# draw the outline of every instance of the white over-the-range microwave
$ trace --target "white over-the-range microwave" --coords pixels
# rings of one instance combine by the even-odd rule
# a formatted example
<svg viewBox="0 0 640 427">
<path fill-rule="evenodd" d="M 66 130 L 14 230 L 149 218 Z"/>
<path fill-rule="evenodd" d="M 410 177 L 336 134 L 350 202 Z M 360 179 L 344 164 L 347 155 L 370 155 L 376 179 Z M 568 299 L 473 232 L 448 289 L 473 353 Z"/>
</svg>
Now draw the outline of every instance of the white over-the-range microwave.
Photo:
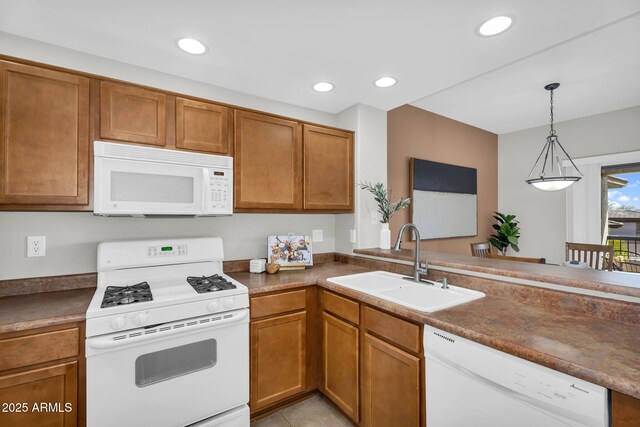
<svg viewBox="0 0 640 427">
<path fill-rule="evenodd" d="M 95 141 L 94 146 L 94 214 L 108 216 L 204 216 L 231 215 L 233 208 L 233 159 L 229 157 L 188 152 Z"/>
</svg>

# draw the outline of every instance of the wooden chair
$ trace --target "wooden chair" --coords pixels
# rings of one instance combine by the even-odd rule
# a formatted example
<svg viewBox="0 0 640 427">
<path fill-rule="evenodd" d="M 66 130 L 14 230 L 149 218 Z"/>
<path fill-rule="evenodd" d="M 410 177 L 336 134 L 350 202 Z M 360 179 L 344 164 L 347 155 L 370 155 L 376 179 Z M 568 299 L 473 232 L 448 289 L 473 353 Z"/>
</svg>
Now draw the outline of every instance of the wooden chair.
<svg viewBox="0 0 640 427">
<path fill-rule="evenodd" d="M 614 250 L 613 266 L 612 266 L 614 270 L 637 273 L 640 273 L 640 254 L 631 251 L 625 250 Z"/>
<path fill-rule="evenodd" d="M 504 260 L 515 261 L 545 264 L 547 259 L 543 258 L 518 257 L 514 256 L 504 256 L 490 253 L 485 256 L 487 258 Z"/>
<path fill-rule="evenodd" d="M 593 269 L 612 271 L 613 265 L 613 257 L 614 249 L 613 245 L 586 244 L 566 242 L 566 261 L 570 261 L 574 260 L 587 263 Z"/>
<path fill-rule="evenodd" d="M 485 257 L 491 252 L 491 248 L 490 243 L 486 242 L 481 242 L 479 243 L 472 243 L 470 244 L 472 255 L 472 256 L 479 257 Z"/>
</svg>

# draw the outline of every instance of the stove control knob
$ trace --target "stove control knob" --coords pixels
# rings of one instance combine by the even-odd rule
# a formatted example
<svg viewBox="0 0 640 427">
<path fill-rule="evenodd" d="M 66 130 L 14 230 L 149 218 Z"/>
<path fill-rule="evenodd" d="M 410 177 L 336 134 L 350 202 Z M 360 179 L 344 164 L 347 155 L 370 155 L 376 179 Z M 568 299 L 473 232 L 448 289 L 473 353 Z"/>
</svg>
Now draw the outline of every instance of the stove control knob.
<svg viewBox="0 0 640 427">
<path fill-rule="evenodd" d="M 125 326 L 126 322 L 126 320 L 122 317 L 118 317 L 114 319 L 110 322 L 110 324 L 111 328 L 115 330 L 119 330 L 123 328 Z"/>
<path fill-rule="evenodd" d="M 207 310 L 210 312 L 215 312 L 218 308 L 219 305 L 217 301 L 210 301 L 207 305 Z"/>
<path fill-rule="evenodd" d="M 140 313 L 139 313 L 134 317 L 133 321 L 137 326 L 141 326 L 147 323 L 148 319 L 148 315 L 146 313 L 142 312 Z"/>
<path fill-rule="evenodd" d="M 226 309 L 230 309 L 234 307 L 234 302 L 235 302 L 233 298 L 229 298 L 224 301 L 224 306 Z"/>
</svg>

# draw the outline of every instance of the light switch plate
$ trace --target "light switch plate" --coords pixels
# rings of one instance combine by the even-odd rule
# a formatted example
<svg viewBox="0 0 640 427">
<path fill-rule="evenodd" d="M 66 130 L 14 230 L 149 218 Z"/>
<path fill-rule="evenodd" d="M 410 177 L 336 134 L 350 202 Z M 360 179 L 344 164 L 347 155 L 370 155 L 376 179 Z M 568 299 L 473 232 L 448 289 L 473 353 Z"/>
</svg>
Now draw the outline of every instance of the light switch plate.
<svg viewBox="0 0 640 427">
<path fill-rule="evenodd" d="M 323 230 L 321 229 L 317 230 L 312 230 L 312 238 L 313 242 L 323 242 Z"/>
<path fill-rule="evenodd" d="M 27 257 L 36 257 L 45 256 L 46 252 L 46 236 L 27 236 Z"/>
<path fill-rule="evenodd" d="M 350 238 L 349 239 L 350 243 L 356 244 L 356 230 L 354 229 L 350 229 L 349 231 L 350 235 L 349 233 Z"/>
</svg>

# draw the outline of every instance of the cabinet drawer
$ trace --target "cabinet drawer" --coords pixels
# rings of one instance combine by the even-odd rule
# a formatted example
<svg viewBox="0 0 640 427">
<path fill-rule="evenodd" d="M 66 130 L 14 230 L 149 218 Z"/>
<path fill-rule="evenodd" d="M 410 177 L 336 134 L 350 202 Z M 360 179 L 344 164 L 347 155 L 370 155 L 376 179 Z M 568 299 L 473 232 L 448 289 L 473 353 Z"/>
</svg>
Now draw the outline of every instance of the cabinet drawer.
<svg viewBox="0 0 640 427">
<path fill-rule="evenodd" d="M 415 353 L 420 353 L 421 343 L 420 327 L 414 324 L 374 309 L 370 307 L 365 307 L 364 314 L 364 320 L 366 329 L 390 341 Z"/>
<path fill-rule="evenodd" d="M 28 411 L 0 412 L 0 426 L 48 426 L 75 427 L 78 423 L 78 414 L 80 410 L 78 406 L 78 363 L 75 361 L 66 363 L 12 374 L 0 377 L 0 402 L 25 404 Z M 32 409 L 43 404 L 57 405 L 57 410 L 48 410 L 36 411 Z"/>
<path fill-rule="evenodd" d="M 359 323 L 359 304 L 356 302 L 332 293 L 323 290 L 322 295 L 322 306 L 323 310 L 327 311 L 352 323 L 358 325 Z"/>
<path fill-rule="evenodd" d="M 55 331 L 0 340 L 0 371 L 7 370 L 42 363 L 65 358 L 77 356 L 79 353 L 79 332 L 77 328 Z"/>
<path fill-rule="evenodd" d="M 251 299 L 250 314 L 250 318 L 258 318 L 292 311 L 305 309 L 306 305 L 306 290 L 303 289 L 294 291 L 276 294 L 255 297 Z"/>
</svg>

